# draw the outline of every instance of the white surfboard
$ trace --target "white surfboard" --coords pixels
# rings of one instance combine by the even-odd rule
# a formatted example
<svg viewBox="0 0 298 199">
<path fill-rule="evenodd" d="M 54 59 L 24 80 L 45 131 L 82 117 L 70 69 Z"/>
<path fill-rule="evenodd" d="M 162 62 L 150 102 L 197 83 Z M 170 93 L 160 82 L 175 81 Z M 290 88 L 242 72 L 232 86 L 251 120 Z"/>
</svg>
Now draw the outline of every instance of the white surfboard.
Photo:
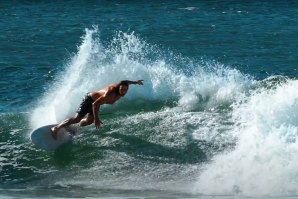
<svg viewBox="0 0 298 199">
<path fill-rule="evenodd" d="M 62 145 L 72 140 L 73 136 L 78 135 L 78 126 L 74 125 L 65 128 L 61 128 L 58 132 L 57 136 L 57 140 L 54 139 L 51 134 L 51 128 L 57 124 L 52 124 L 54 125 L 49 125 L 43 126 L 32 131 L 30 137 L 32 142 L 38 147 L 42 149 L 49 150 L 49 151 L 54 150 L 58 148 Z"/>
</svg>

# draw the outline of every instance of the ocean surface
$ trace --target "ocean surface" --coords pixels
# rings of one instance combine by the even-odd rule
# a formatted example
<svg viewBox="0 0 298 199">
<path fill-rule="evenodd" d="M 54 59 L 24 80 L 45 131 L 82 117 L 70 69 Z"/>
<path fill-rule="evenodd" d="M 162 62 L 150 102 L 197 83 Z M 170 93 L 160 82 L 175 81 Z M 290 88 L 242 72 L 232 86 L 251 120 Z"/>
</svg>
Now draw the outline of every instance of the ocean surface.
<svg viewBox="0 0 298 199">
<path fill-rule="evenodd" d="M 134 198 L 210 198 L 214 199 L 229 198 L 298 198 L 298 41 L 298 4 L 295 0 L 253 1 L 241 0 L 179 1 L 74 1 L 44 1 L 15 0 L 0 2 L 0 72 L 0 198 L 115 198 L 119 199 Z M 100 130 L 93 125 L 83 128 L 79 136 L 55 151 L 45 151 L 34 146 L 30 139 L 30 132 L 43 125 L 57 123 L 74 114 L 86 92 L 97 90 L 124 79 L 135 80 L 144 79 L 144 86 L 131 85 L 127 95 L 113 105 L 105 105 L 100 108 L 100 117 L 104 124 Z"/>
</svg>

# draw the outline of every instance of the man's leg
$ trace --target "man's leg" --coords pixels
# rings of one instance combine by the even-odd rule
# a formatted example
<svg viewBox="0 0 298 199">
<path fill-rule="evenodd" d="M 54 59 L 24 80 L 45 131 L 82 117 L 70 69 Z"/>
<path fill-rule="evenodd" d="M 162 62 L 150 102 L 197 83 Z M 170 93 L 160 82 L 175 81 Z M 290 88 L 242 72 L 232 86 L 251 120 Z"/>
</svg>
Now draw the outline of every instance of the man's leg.
<svg viewBox="0 0 298 199">
<path fill-rule="evenodd" d="M 81 120 L 80 122 L 80 126 L 86 126 L 92 124 L 94 122 L 94 118 L 89 112 L 87 116 L 87 117 Z"/>
<path fill-rule="evenodd" d="M 52 127 L 51 130 L 52 135 L 55 140 L 57 139 L 57 136 L 58 130 L 62 128 L 70 125 L 73 124 L 80 122 L 82 118 L 77 112 L 75 116 L 68 119 L 67 119 L 61 123 L 56 126 Z"/>
</svg>

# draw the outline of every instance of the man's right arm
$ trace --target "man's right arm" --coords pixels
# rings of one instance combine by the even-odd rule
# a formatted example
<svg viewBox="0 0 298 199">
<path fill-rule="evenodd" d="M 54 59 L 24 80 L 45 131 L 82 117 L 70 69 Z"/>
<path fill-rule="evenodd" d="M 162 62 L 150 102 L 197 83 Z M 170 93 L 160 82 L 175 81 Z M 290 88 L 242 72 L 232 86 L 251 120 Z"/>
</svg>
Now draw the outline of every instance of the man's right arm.
<svg viewBox="0 0 298 199">
<path fill-rule="evenodd" d="M 99 120 L 98 112 L 101 104 L 102 105 L 104 103 L 104 99 L 105 95 L 103 96 L 98 98 L 93 104 L 92 109 L 94 117 L 94 123 L 97 129 L 98 128 L 100 127 L 102 123 L 100 119 Z"/>
<path fill-rule="evenodd" d="M 94 117 L 94 121 L 96 128 L 99 128 L 100 127 L 102 123 L 100 119 L 99 118 L 98 114 L 100 106 L 101 105 L 105 104 L 107 101 L 109 97 L 110 99 L 112 92 L 113 94 L 113 89 L 112 87 L 108 87 L 106 93 L 104 94 L 95 101 L 93 103 L 92 109 Z"/>
</svg>

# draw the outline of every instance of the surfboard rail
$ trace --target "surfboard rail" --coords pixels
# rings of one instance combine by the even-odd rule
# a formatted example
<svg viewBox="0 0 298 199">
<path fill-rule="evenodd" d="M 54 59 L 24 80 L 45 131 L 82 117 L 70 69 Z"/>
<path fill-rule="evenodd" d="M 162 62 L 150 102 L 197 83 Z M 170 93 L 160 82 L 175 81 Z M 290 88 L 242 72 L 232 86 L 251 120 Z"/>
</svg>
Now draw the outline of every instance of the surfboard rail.
<svg viewBox="0 0 298 199">
<path fill-rule="evenodd" d="M 72 140 L 74 136 L 78 134 L 78 128 L 74 125 L 64 128 L 59 129 L 57 136 L 57 140 L 54 139 L 51 134 L 51 128 L 57 124 L 49 124 L 51 125 L 46 125 L 38 128 L 32 131 L 30 135 L 30 138 L 33 144 L 37 147 L 46 150 L 50 151 L 58 149 L 59 147 L 68 142 Z"/>
</svg>

